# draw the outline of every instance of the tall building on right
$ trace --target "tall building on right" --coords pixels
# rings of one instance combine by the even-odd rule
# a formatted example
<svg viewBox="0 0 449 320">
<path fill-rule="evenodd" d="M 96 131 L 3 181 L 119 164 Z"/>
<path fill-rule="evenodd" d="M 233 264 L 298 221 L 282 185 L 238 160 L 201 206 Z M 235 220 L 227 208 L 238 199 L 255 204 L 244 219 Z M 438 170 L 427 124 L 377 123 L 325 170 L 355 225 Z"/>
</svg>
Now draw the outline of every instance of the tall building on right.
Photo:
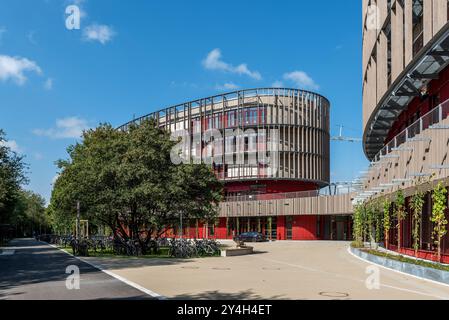
<svg viewBox="0 0 449 320">
<path fill-rule="evenodd" d="M 367 158 L 372 162 L 365 179 L 362 199 L 380 196 L 394 199 L 400 189 L 405 193 L 407 216 L 403 221 L 392 221 L 389 239 L 389 248 L 405 254 L 415 255 L 416 229 L 419 233 L 418 254 L 421 258 L 435 260 L 436 247 L 434 234 L 435 226 L 431 220 L 433 204 L 432 193 L 436 185 L 442 183 L 445 187 L 449 186 L 449 27 L 448 19 L 449 5 L 448 0 L 363 0 L 363 147 Z M 423 209 L 418 226 L 412 214 L 411 198 L 418 192 L 425 194 Z M 446 233 L 442 240 L 442 261 L 449 264 L 449 237 Z M 399 235 L 397 228 L 398 222 L 401 227 Z M 448 209 L 445 218 L 449 220 Z M 392 219 L 396 219 L 396 215 L 392 213 Z"/>
</svg>

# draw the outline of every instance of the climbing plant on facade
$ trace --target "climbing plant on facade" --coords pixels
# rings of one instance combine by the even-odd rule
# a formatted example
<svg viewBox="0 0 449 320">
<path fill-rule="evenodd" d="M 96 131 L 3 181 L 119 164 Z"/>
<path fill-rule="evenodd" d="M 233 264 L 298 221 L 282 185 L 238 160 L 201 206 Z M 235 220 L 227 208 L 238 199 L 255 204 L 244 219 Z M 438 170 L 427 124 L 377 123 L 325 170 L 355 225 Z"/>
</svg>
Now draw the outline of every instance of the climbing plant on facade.
<svg viewBox="0 0 449 320">
<path fill-rule="evenodd" d="M 406 217 L 407 213 L 405 209 L 405 196 L 402 190 L 398 190 L 396 197 L 395 206 L 395 211 L 396 211 L 398 226 L 397 224 L 398 238 L 398 251 L 400 251 L 402 247 L 401 237 L 402 233 L 402 222 Z"/>
<path fill-rule="evenodd" d="M 364 238 L 363 233 L 364 226 L 363 215 L 363 206 L 361 205 L 357 205 L 354 209 L 353 222 L 354 220 L 353 227 L 353 234 L 355 242 L 360 247 L 363 243 Z"/>
<path fill-rule="evenodd" d="M 374 206 L 375 212 L 375 223 L 376 233 L 375 237 L 376 243 L 378 243 L 382 241 L 383 226 L 383 215 L 382 204 L 380 199 L 376 199 Z"/>
<path fill-rule="evenodd" d="M 374 237 L 374 230 L 373 232 L 375 217 L 374 204 L 371 202 L 367 203 L 365 208 L 366 220 L 366 228 L 369 242 L 372 242 Z"/>
<path fill-rule="evenodd" d="M 418 190 L 411 198 L 410 203 L 412 214 L 412 231 L 413 243 L 413 247 L 415 251 L 415 256 L 418 256 L 418 251 L 420 248 L 420 229 L 422 216 L 422 212 L 424 204 L 424 194 Z"/>
<path fill-rule="evenodd" d="M 434 188 L 432 196 L 433 204 L 431 220 L 434 224 L 434 228 L 432 236 L 434 243 L 437 247 L 437 253 L 438 261 L 441 261 L 441 243 L 442 239 L 447 233 L 447 227 L 448 222 L 445 215 L 445 212 L 447 208 L 447 189 L 440 183 Z"/>
<path fill-rule="evenodd" d="M 383 227 L 384 231 L 385 245 L 387 249 L 389 246 L 389 235 L 391 227 L 391 219 L 390 215 L 391 201 L 387 199 L 386 198 L 383 202 Z"/>
</svg>

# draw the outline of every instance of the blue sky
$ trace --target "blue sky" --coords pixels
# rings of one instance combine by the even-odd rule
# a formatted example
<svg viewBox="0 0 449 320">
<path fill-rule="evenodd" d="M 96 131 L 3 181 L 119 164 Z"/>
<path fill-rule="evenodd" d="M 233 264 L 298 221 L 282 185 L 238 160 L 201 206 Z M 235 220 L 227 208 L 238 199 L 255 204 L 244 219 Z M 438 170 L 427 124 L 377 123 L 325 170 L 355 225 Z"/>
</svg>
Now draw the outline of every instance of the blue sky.
<svg viewBox="0 0 449 320">
<path fill-rule="evenodd" d="M 353 137 L 362 137 L 361 88 L 361 4 L 356 2 L 344 6 L 338 1 L 234 1 L 192 0 L 188 1 L 54 0 L 0 0 L 0 127 L 6 131 L 9 144 L 26 156 L 31 183 L 26 187 L 50 199 L 52 179 L 58 174 L 54 163 L 57 159 L 66 158 L 66 147 L 75 142 L 80 130 L 105 121 L 117 126 L 136 116 L 142 115 L 166 106 L 239 88 L 263 87 L 277 85 L 314 90 L 326 96 L 332 103 L 332 134 L 338 135 L 338 125 L 345 125 L 344 134 Z M 332 177 L 334 181 L 350 180 L 368 166 L 360 144 L 332 143 Z M 67 30 L 65 8 L 73 3 L 81 9 L 80 30 Z"/>
</svg>

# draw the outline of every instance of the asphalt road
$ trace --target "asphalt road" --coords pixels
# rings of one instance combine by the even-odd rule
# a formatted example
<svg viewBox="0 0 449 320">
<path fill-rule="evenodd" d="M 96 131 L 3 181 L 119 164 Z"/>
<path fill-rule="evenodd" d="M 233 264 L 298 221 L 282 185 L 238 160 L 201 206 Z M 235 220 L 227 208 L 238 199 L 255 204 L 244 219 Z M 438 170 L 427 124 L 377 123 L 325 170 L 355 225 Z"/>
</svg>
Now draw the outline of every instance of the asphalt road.
<svg viewBox="0 0 449 320">
<path fill-rule="evenodd" d="M 90 300 L 115 299 L 119 300 L 136 299 L 152 299 L 151 297 L 103 272 L 55 248 L 32 239 L 13 240 L 8 248 L 4 248 L 0 254 L 0 300 Z M 79 289 L 69 290 L 66 285 L 66 281 L 69 276 L 66 272 L 67 266 L 78 266 L 80 273 Z M 68 284 L 75 284 L 70 280 Z"/>
</svg>

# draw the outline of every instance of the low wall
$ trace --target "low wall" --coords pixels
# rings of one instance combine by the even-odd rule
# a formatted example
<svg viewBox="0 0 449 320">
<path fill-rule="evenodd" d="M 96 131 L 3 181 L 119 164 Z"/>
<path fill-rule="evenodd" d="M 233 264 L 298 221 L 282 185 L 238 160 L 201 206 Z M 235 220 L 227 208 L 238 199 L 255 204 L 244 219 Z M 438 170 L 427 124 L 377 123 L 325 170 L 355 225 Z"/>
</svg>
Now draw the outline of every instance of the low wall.
<svg viewBox="0 0 449 320">
<path fill-rule="evenodd" d="M 421 266 L 399 261 L 394 260 L 370 254 L 359 249 L 353 248 L 351 247 L 350 249 L 352 253 L 362 259 L 385 267 L 394 270 L 422 278 L 442 283 L 449 285 L 449 272 Z"/>
<path fill-rule="evenodd" d="M 227 249 L 221 251 L 221 256 L 224 257 L 231 257 L 238 256 L 249 255 L 254 253 L 254 251 L 253 247 L 247 247 L 243 248 L 239 248 Z"/>
</svg>

